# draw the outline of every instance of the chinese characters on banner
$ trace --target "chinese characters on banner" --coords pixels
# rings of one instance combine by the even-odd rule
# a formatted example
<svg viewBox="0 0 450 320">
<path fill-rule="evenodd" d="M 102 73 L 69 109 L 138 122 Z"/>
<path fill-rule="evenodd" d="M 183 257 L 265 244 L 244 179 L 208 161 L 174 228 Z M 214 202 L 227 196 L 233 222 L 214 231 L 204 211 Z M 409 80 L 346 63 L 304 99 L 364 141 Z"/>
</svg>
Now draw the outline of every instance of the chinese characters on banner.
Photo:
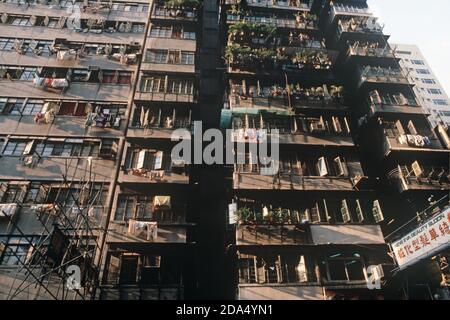
<svg viewBox="0 0 450 320">
<path fill-rule="evenodd" d="M 403 269 L 410 265 L 415 263 L 422 259 L 430 257 L 444 250 L 450 246 L 450 208 L 448 208 L 437 215 L 433 217 L 423 224 L 397 241 L 392 243 L 392 248 L 398 265 L 400 269 Z"/>
</svg>

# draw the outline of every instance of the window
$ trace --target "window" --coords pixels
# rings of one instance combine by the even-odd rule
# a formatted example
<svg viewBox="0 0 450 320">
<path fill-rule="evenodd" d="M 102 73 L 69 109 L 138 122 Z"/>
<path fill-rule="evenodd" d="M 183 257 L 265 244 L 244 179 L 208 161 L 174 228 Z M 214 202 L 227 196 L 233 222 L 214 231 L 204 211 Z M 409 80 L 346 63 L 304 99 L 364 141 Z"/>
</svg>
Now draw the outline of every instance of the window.
<svg viewBox="0 0 450 320">
<path fill-rule="evenodd" d="M 36 71 L 36 68 L 29 67 L 25 67 L 27 68 L 24 68 L 20 76 L 19 80 L 29 81 L 33 79 Z"/>
<path fill-rule="evenodd" d="M 449 104 L 449 102 L 447 100 L 443 99 L 433 99 L 433 103 L 436 105 L 443 106 L 448 106 Z"/>
<path fill-rule="evenodd" d="M 0 103 L 0 109 L 3 114 L 20 115 L 23 104 L 25 100 L 26 99 L 20 99 L 10 98 L 8 99 L 3 99 L 3 103 Z"/>
<path fill-rule="evenodd" d="M 256 257 L 248 256 L 250 257 L 242 257 L 240 258 L 238 263 L 239 273 L 239 282 L 242 283 L 256 283 Z"/>
<path fill-rule="evenodd" d="M 18 156 L 22 155 L 27 145 L 27 142 L 25 141 L 9 141 L 6 146 L 3 152 L 3 155 L 7 155 Z"/>
<path fill-rule="evenodd" d="M 15 16 L 11 17 L 10 24 L 16 26 L 30 26 L 32 25 L 29 17 L 16 16 L 14 17 Z"/>
<path fill-rule="evenodd" d="M 182 38 L 184 39 L 191 40 L 195 40 L 196 38 L 196 33 L 193 31 L 183 31 Z"/>
<path fill-rule="evenodd" d="M 28 100 L 22 112 L 23 115 L 35 115 L 40 112 L 41 112 L 44 104 L 44 101 L 42 100 L 37 100 L 31 99 L 29 100 Z"/>
<path fill-rule="evenodd" d="M 169 50 L 168 53 L 168 58 L 167 63 L 172 64 L 180 64 L 181 52 L 177 50 Z"/>
<path fill-rule="evenodd" d="M 182 94 L 193 94 L 193 82 L 190 80 L 186 80 L 168 79 L 167 93 Z"/>
<path fill-rule="evenodd" d="M 154 92 L 152 93 L 164 92 L 165 77 L 163 76 L 157 76 L 153 77 L 143 77 L 141 83 L 141 91 L 144 92 Z"/>
<path fill-rule="evenodd" d="M 140 23 L 136 23 L 132 25 L 131 32 L 134 33 L 143 33 L 145 29 L 145 24 Z"/>
<path fill-rule="evenodd" d="M 421 60 L 417 60 L 411 59 L 411 63 L 415 65 L 425 65 L 424 61 Z"/>
<path fill-rule="evenodd" d="M 439 89 L 427 89 L 427 91 L 429 94 L 438 95 L 442 94 L 442 91 Z"/>
<path fill-rule="evenodd" d="M 194 63 L 194 52 L 182 52 L 181 55 L 181 64 L 193 65 Z"/>
<path fill-rule="evenodd" d="M 362 260 L 358 253 L 353 256 L 347 256 L 340 254 L 330 256 L 327 260 L 327 264 L 329 279 L 331 281 L 364 281 L 365 279 L 364 268 Z"/>
<path fill-rule="evenodd" d="M 152 26 L 150 33 L 150 37 L 165 38 L 170 38 L 172 34 L 172 28 L 170 27 L 156 26 Z"/>
<path fill-rule="evenodd" d="M 416 69 L 416 72 L 419 74 L 431 74 L 429 70 L 425 69 Z"/>
<path fill-rule="evenodd" d="M 26 193 L 26 185 L 19 185 L 11 184 L 7 187 L 6 191 L 3 196 L 3 199 L 1 199 L 3 203 L 22 203 L 25 195 Z"/>
<path fill-rule="evenodd" d="M 436 81 L 432 79 L 421 79 L 422 83 L 427 84 L 436 84 Z"/>
<path fill-rule="evenodd" d="M 3 265 L 10 265 L 8 266 L 20 265 L 26 262 L 27 258 L 28 257 L 32 247 L 28 244 L 8 244 L 5 249 L 1 263 Z"/>
<path fill-rule="evenodd" d="M 146 61 L 150 63 L 166 63 L 167 61 L 167 51 L 165 50 L 147 50 Z"/>
<path fill-rule="evenodd" d="M 7 38 L 0 38 L 0 50 L 3 51 L 8 51 L 12 50 L 15 39 Z"/>
</svg>

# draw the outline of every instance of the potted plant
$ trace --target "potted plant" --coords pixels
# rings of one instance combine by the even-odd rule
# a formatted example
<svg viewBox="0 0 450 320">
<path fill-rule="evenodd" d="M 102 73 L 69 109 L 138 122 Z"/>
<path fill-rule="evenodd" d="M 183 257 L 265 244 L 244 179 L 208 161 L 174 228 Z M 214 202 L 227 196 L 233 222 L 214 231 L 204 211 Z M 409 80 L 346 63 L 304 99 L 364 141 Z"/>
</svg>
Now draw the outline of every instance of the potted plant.
<svg viewBox="0 0 450 320">
<path fill-rule="evenodd" d="M 253 214 L 253 213 L 249 208 L 245 207 L 237 209 L 237 213 L 239 222 L 240 225 L 248 223 L 251 218 L 251 217 Z"/>
</svg>

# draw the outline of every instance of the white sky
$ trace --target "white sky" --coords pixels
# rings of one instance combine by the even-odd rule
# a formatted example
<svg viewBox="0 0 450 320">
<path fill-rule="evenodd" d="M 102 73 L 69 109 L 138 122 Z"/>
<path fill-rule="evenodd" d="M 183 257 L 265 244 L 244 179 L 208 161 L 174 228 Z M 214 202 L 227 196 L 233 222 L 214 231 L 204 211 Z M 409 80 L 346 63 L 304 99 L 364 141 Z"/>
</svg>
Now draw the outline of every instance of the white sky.
<svg viewBox="0 0 450 320">
<path fill-rule="evenodd" d="M 385 24 L 385 33 L 391 35 L 390 43 L 417 44 L 423 54 L 446 91 L 450 96 L 450 0 L 368 0 L 369 5 L 373 12 L 380 18 L 380 22 Z"/>
</svg>

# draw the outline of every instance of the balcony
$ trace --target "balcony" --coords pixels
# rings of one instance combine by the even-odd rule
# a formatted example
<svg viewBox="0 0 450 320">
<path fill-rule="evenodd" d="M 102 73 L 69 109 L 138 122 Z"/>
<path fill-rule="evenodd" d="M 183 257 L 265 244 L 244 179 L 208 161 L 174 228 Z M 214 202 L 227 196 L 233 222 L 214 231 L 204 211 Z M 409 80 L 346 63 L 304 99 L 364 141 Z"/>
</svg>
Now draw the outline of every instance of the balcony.
<svg viewBox="0 0 450 320">
<path fill-rule="evenodd" d="M 388 40 L 389 36 L 383 34 L 384 26 L 380 25 L 375 17 L 369 17 L 361 17 L 343 18 L 338 18 L 337 23 L 337 28 L 335 34 L 334 42 L 342 46 L 346 46 L 348 41 L 380 41 L 380 43 L 386 42 Z"/>
<path fill-rule="evenodd" d="M 379 116 L 384 114 L 409 115 L 420 115 L 427 116 L 426 111 L 418 104 L 416 100 L 411 93 L 407 94 L 400 91 L 395 92 L 385 92 L 377 90 L 372 90 L 374 91 L 369 92 L 369 97 L 367 101 L 367 104 L 369 107 L 370 116 Z"/>
<path fill-rule="evenodd" d="M 164 184 L 168 183 L 173 184 L 189 184 L 189 165 L 180 161 L 172 161 L 170 155 L 170 150 L 154 149 L 150 147 L 147 148 L 132 146 L 131 147 L 127 147 L 125 163 L 119 175 L 119 181 L 122 183 L 143 184 Z"/>
<path fill-rule="evenodd" d="M 151 15 L 151 19 L 158 20 L 167 20 L 184 21 L 193 22 L 197 21 L 198 13 L 198 7 L 177 7 L 163 6 L 159 4 L 156 4 L 153 10 Z M 199 3 L 201 1 L 196 1 Z M 189 1 L 184 1 L 187 2 Z"/>
<path fill-rule="evenodd" d="M 384 152 L 387 157 L 391 152 L 400 151 L 428 152 L 436 152 L 445 153 L 447 152 L 442 146 L 438 138 L 431 133 L 430 132 L 430 136 L 418 135 L 407 134 L 403 134 L 398 136 L 385 135 L 385 138 L 383 146 Z"/>
<path fill-rule="evenodd" d="M 140 79 L 139 91 L 136 92 L 135 96 L 135 100 L 165 102 L 174 102 L 191 103 L 195 102 L 195 96 L 194 79 L 191 77 L 175 77 L 167 75 L 163 76 L 159 75 L 144 75 Z"/>
<path fill-rule="evenodd" d="M 3 156 L 0 159 L 0 175 L 7 180 L 52 180 L 59 181 L 63 180 L 63 175 L 73 178 L 75 182 L 85 180 L 86 170 L 80 170 L 77 168 L 87 168 L 88 158 L 74 157 L 39 157 L 34 155 L 32 156 L 21 157 Z M 92 177 L 96 181 L 108 181 L 113 179 L 114 171 L 114 161 L 97 158 L 92 159 L 92 173 L 97 173 Z"/>
<path fill-rule="evenodd" d="M 264 48 L 257 49 L 241 46 L 236 43 L 226 47 L 225 57 L 228 62 L 228 72 L 233 73 L 245 73 L 252 74 L 259 73 L 269 75 L 276 73 L 298 73 L 316 71 L 330 71 L 336 58 L 336 53 L 325 50 L 317 50 L 311 49 L 295 50 L 295 48 L 286 48 L 282 52 Z"/>
<path fill-rule="evenodd" d="M 36 135 L 61 136 L 109 137 L 115 137 L 119 136 L 124 128 L 124 117 L 126 105 L 105 103 L 92 103 L 68 101 L 54 101 L 39 99 L 28 99 L 18 110 L 14 110 L 7 114 L 0 116 L 0 132 L 4 134 Z M 13 98 L 3 100 L 10 101 L 17 100 Z"/>
<path fill-rule="evenodd" d="M 279 9 L 284 9 L 292 11 L 309 11 L 310 7 L 308 3 L 304 1 L 300 0 L 247 0 L 246 2 L 247 6 L 252 7 L 258 8 Z M 227 4 L 234 4 L 232 2 L 238 2 L 232 0 L 230 1 L 226 1 Z"/>
<path fill-rule="evenodd" d="M 178 129 L 183 129 L 190 130 L 192 123 L 192 110 L 188 108 L 167 108 L 147 107 L 141 106 L 141 108 L 135 106 L 134 114 L 127 133 L 127 137 L 143 137 L 157 139 L 170 139 L 173 132 Z"/>
<path fill-rule="evenodd" d="M 377 67 L 365 66 L 358 69 L 358 88 L 365 84 L 386 85 L 394 86 L 398 87 L 402 87 L 406 86 L 411 87 L 411 85 L 406 77 L 400 69 L 388 67 L 389 68 Z"/>
<path fill-rule="evenodd" d="M 107 1 L 82 1 L 73 2 L 81 7 L 84 6 L 84 10 L 80 10 L 80 19 L 89 19 L 94 16 L 122 21 L 133 20 L 145 22 L 148 15 L 148 7 L 144 8 L 145 3 L 138 9 L 138 5 L 130 6 L 133 10 L 126 11 L 115 8 L 117 6 L 117 2 L 114 3 Z M 57 5 L 50 5 L 50 1 L 34 1 L 30 4 L 22 1 L 15 1 L 17 2 L 10 1 L 10 3 L 4 3 L 0 4 L 0 12 L 7 12 L 10 14 L 23 14 L 26 9 L 26 12 L 36 16 L 42 15 L 51 17 L 64 15 L 68 9 L 68 4 L 64 3 Z"/>
<path fill-rule="evenodd" d="M 229 9 L 227 12 L 227 24 L 234 24 L 244 22 L 268 25 L 274 26 L 278 28 L 287 29 L 307 30 L 312 31 L 318 31 L 318 17 L 315 15 L 307 11 L 298 11 L 293 20 L 292 15 L 286 14 L 284 15 L 280 14 L 275 16 L 269 15 L 255 15 L 250 12 L 244 12 L 238 9 Z"/>
<path fill-rule="evenodd" d="M 450 176 L 448 168 L 439 166 L 421 166 L 417 160 L 411 165 L 400 165 L 388 174 L 388 177 L 398 189 L 401 193 L 409 191 L 432 190 L 450 190 Z"/>
<path fill-rule="evenodd" d="M 308 244 L 309 240 L 307 230 L 304 226 L 298 225 L 299 226 L 291 225 L 238 225 L 236 229 L 236 244 L 239 246 L 262 245 L 297 245 Z"/>
<path fill-rule="evenodd" d="M 181 285 L 160 285 L 156 286 L 136 285 L 127 285 L 115 286 L 101 285 L 99 289 L 100 290 L 99 297 L 100 300 L 173 300 L 182 300 L 184 296 L 184 287 Z"/>
<path fill-rule="evenodd" d="M 351 5 L 347 5 L 342 3 L 336 2 L 331 5 L 330 15 L 329 20 L 331 24 L 336 18 L 340 16 L 345 17 L 371 17 L 372 13 L 368 7 Z"/>
<path fill-rule="evenodd" d="M 350 191 L 354 190 L 354 184 L 351 178 L 327 177 L 305 177 L 298 175 L 291 175 L 285 174 L 272 176 L 262 175 L 258 173 L 243 172 L 235 171 L 233 174 L 233 188 L 241 190 L 282 190 L 309 191 L 313 190 L 318 191 L 336 190 L 345 191 Z"/>
<path fill-rule="evenodd" d="M 399 60 L 395 56 L 394 51 L 387 45 L 380 45 L 376 43 L 361 45 L 356 42 L 352 45 L 349 45 L 347 52 L 347 61 L 360 65 L 371 63 L 387 66 L 395 66 L 396 61 Z"/>
<path fill-rule="evenodd" d="M 324 85 L 320 87 L 303 87 L 299 84 L 290 84 L 288 87 L 276 84 L 265 84 L 259 81 L 253 83 L 243 79 L 242 84 L 230 82 L 230 89 L 231 92 L 228 97 L 228 101 L 231 111 L 238 113 L 247 113 L 251 114 L 260 112 L 266 110 L 270 112 L 274 112 L 280 115 L 293 115 L 293 108 L 297 109 L 338 110 L 346 109 L 344 98 L 343 86 L 334 85 L 330 86 Z"/>
</svg>

